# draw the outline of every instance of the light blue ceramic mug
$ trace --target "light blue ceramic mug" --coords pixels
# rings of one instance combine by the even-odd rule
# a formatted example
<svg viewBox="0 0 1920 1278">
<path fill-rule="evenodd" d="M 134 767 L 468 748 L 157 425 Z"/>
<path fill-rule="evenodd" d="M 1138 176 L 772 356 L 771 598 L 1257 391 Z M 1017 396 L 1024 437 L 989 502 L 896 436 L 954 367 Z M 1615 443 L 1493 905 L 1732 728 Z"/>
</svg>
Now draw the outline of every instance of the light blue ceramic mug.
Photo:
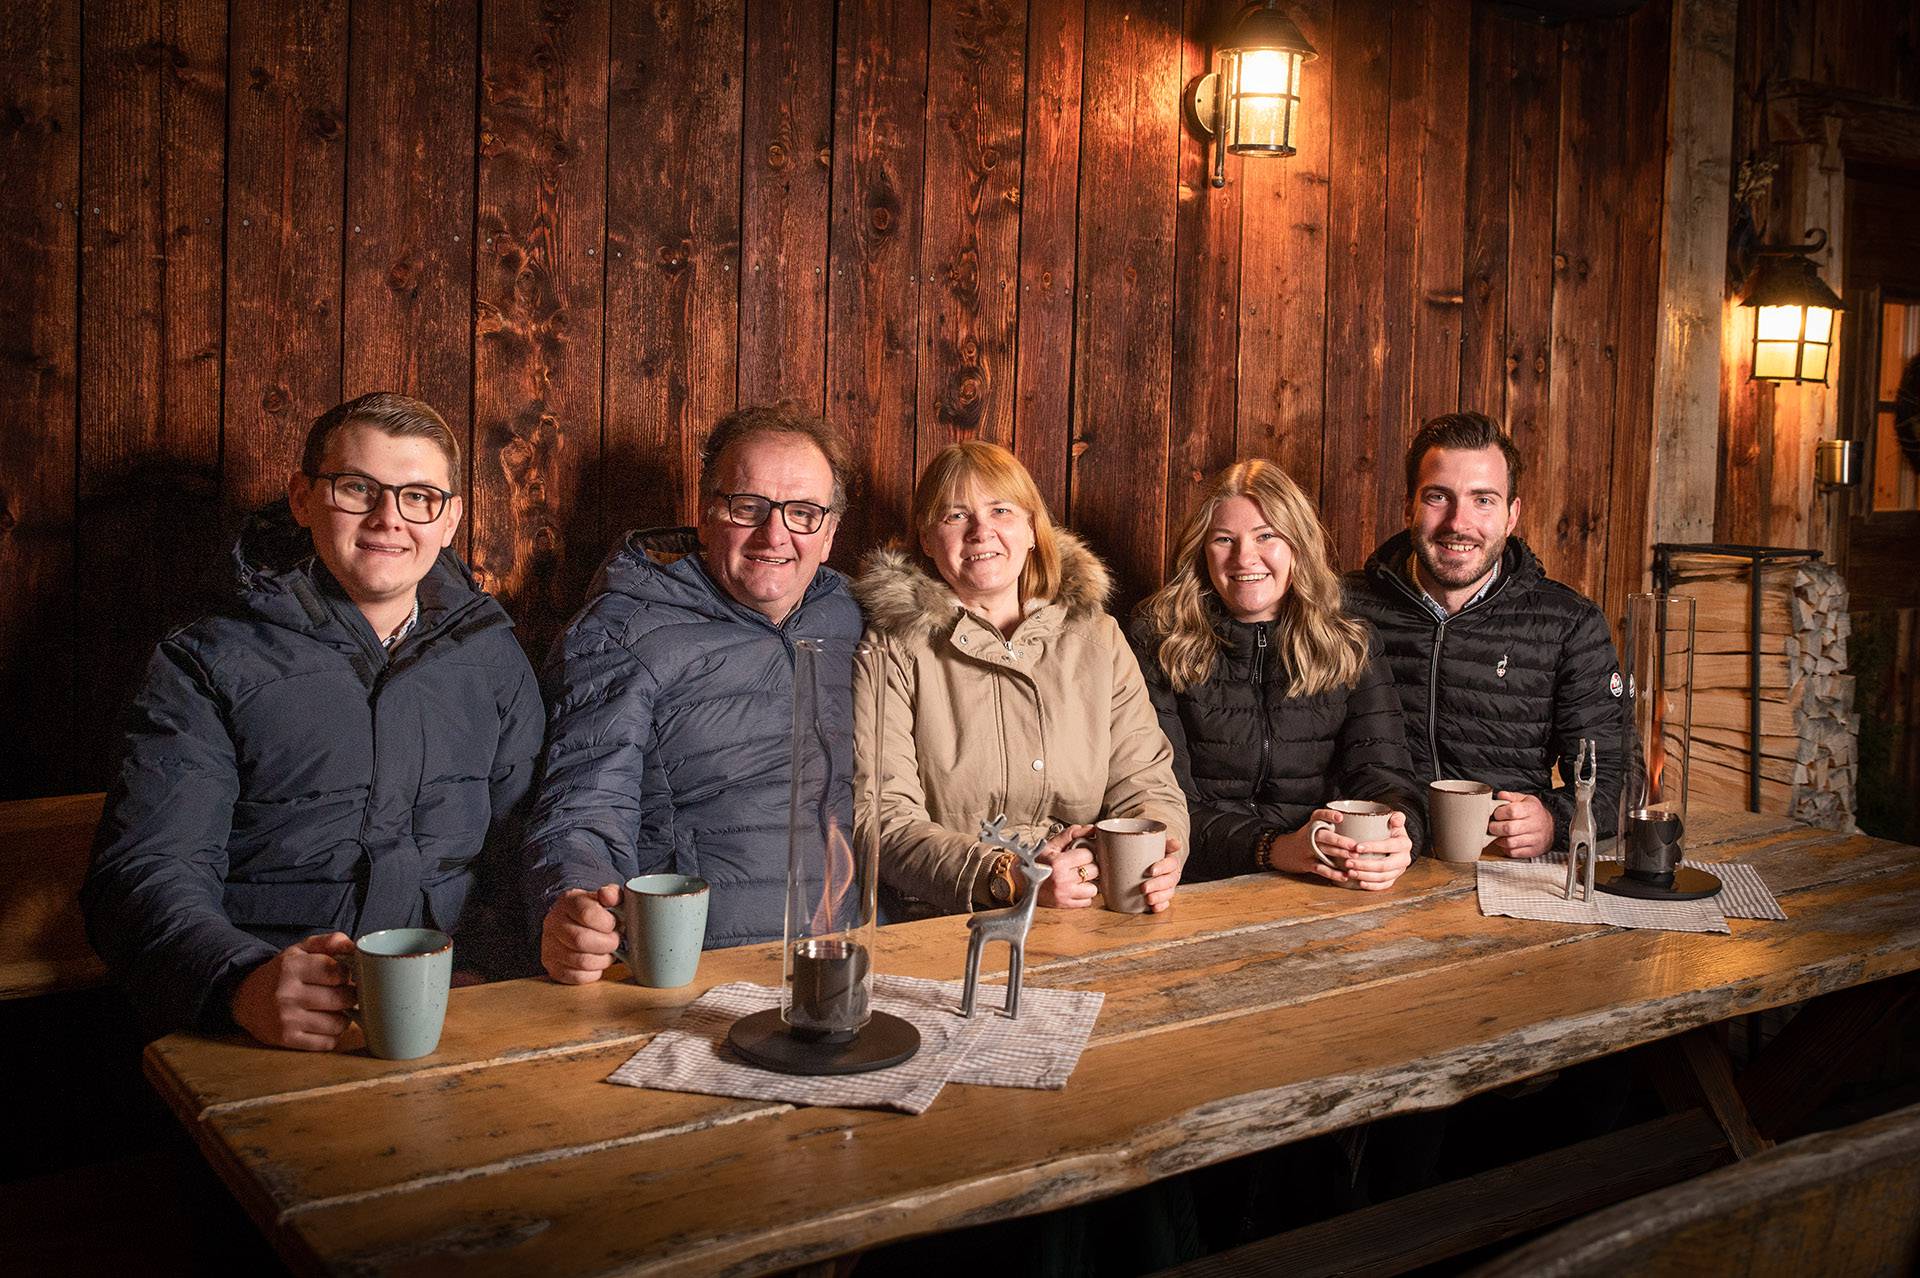
<svg viewBox="0 0 1920 1278">
<path fill-rule="evenodd" d="M 634 983 L 655 988 L 677 988 L 693 981 L 704 941 L 710 889 L 705 879 L 677 874 L 651 874 L 628 879 L 623 886 L 617 917 L 624 944 L 615 954 L 628 968 Z"/>
<path fill-rule="evenodd" d="M 445 1018 L 451 977 L 453 945 L 451 938 L 436 929 L 402 928 L 374 932 L 359 938 L 345 962 L 358 987 L 359 1004 L 352 1017 L 362 1026 L 370 1053 L 383 1059 L 408 1060 L 428 1055 L 437 1049 Z"/>
</svg>

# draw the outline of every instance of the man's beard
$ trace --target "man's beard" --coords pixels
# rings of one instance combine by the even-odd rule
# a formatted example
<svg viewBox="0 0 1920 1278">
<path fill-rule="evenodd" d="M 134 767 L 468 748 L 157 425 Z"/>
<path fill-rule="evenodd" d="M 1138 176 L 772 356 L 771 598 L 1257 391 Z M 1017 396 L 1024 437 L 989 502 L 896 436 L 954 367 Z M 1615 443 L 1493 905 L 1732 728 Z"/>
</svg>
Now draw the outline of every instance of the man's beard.
<svg viewBox="0 0 1920 1278">
<path fill-rule="evenodd" d="M 1481 553 L 1462 567 L 1452 567 L 1440 560 L 1433 541 L 1417 533 L 1413 537 L 1414 549 L 1424 575 L 1430 580 L 1447 589 L 1459 589 L 1482 580 L 1503 555 L 1507 537 L 1502 536 L 1489 543 L 1484 541 L 1479 548 Z"/>
</svg>

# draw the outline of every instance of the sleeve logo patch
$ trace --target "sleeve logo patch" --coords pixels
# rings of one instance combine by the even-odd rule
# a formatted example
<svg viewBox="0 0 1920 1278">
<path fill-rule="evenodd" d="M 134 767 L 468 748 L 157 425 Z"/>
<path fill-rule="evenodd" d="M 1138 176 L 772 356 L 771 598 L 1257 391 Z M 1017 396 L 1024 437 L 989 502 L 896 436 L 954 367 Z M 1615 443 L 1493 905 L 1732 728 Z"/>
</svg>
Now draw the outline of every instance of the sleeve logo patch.
<svg viewBox="0 0 1920 1278">
<path fill-rule="evenodd" d="M 1610 675 L 1609 686 L 1610 694 L 1617 699 L 1623 694 L 1623 681 L 1620 673 L 1617 669 Z"/>
</svg>

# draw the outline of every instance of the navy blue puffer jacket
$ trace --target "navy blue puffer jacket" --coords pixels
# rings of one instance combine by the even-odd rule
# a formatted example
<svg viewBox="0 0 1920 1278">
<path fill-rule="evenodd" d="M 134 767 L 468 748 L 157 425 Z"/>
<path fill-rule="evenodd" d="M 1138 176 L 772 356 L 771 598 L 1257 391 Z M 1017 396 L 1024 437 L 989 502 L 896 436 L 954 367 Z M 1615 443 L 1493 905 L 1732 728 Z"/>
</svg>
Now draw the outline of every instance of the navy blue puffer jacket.
<svg viewBox="0 0 1920 1278">
<path fill-rule="evenodd" d="M 514 888 L 515 810 L 529 791 L 543 728 L 537 683 L 503 609 L 477 586 L 459 558 L 446 549 L 419 587 L 420 621 L 389 657 L 364 618 L 319 562 L 283 500 L 255 515 L 234 550 L 238 589 L 231 606 L 176 631 L 159 645 L 130 715 L 125 759 L 105 808 L 82 898 L 90 939 L 156 1030 L 229 1025 L 226 1006 L 241 977 L 285 947 L 314 934 L 425 925 L 455 934 L 457 965 L 495 975 L 519 974 L 531 966 L 522 944 L 503 948 Z"/>
<path fill-rule="evenodd" d="M 706 940 L 708 949 L 778 939 L 783 935 L 788 842 L 794 639 L 856 640 L 862 619 L 843 575 L 821 567 L 800 602 L 780 627 L 730 597 L 707 575 L 692 528 L 632 532 L 601 569 L 591 601 L 563 634 L 543 673 L 551 710 L 545 770 L 528 835 L 529 894 L 539 912 L 570 888 L 594 888 L 641 874 L 671 872 L 699 876 L 711 884 Z M 823 680 L 823 694 L 841 707 L 851 705 L 850 648 Z"/>
</svg>

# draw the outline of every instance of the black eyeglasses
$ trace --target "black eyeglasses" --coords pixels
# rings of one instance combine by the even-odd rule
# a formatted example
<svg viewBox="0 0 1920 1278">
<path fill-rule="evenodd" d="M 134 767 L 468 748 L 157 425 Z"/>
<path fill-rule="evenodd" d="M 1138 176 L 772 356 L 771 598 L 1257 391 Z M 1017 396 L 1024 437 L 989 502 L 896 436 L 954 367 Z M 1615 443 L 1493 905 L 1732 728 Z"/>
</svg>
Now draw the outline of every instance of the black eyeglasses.
<svg viewBox="0 0 1920 1278">
<path fill-rule="evenodd" d="M 430 525 L 442 516 L 453 493 L 431 485 L 420 483 L 390 485 L 358 472 L 345 471 L 309 475 L 312 480 L 327 482 L 333 505 L 345 513 L 360 514 L 370 513 L 379 505 L 385 492 L 394 492 L 399 515 L 407 522 Z"/>
<path fill-rule="evenodd" d="M 794 533 L 809 534 L 819 531 L 831 511 L 829 507 L 805 500 L 775 501 L 754 493 L 717 493 L 716 497 L 726 503 L 729 521 L 738 526 L 759 527 L 766 524 L 774 511 L 778 510 L 787 529 Z"/>
</svg>

